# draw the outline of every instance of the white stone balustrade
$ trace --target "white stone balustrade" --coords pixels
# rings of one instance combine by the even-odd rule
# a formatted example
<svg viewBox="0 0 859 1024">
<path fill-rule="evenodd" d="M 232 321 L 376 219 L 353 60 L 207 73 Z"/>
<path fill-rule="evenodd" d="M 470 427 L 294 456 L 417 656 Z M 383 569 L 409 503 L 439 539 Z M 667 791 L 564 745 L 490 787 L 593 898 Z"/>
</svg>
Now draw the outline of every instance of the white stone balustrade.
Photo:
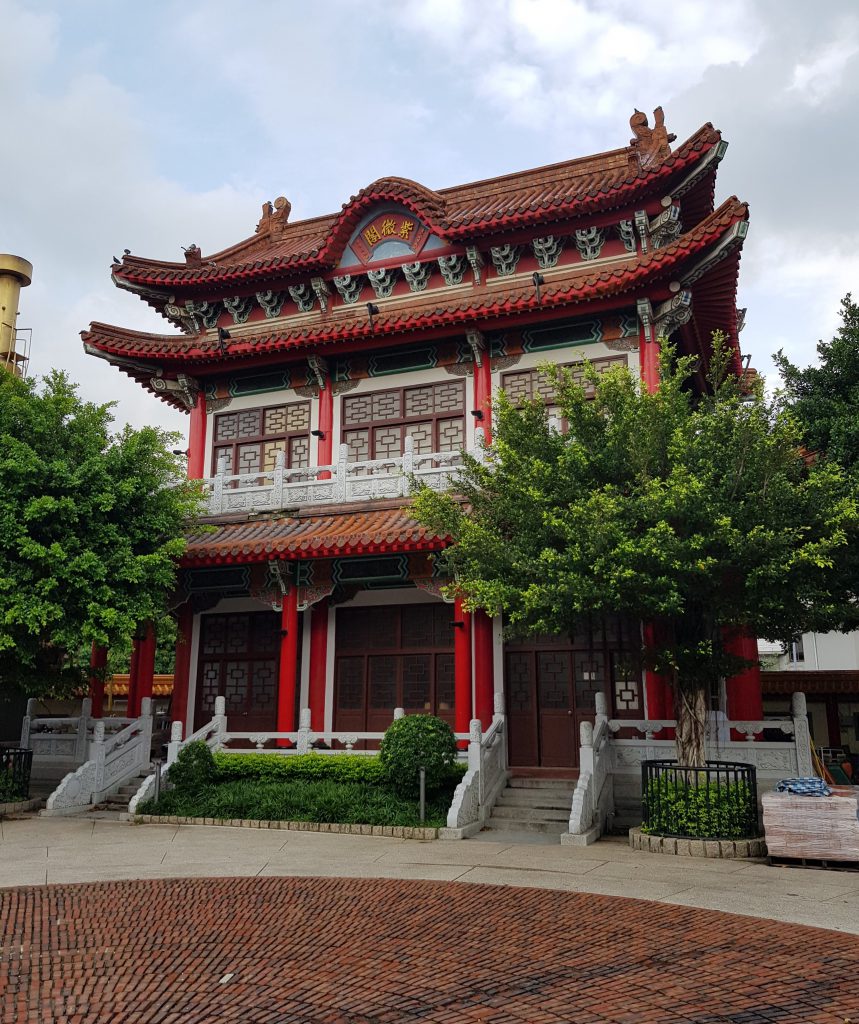
<svg viewBox="0 0 859 1024">
<path fill-rule="evenodd" d="M 640 798 L 642 760 L 676 758 L 674 739 L 656 738 L 662 731 L 676 727 L 675 720 L 647 720 L 609 719 L 604 695 L 597 697 L 595 725 L 585 722 L 581 725 L 580 774 L 573 797 L 568 833 L 562 836 L 562 845 L 577 845 L 591 843 L 610 827 L 615 813 L 615 798 L 622 794 L 627 800 Z M 749 721 L 725 721 L 711 724 L 706 741 L 707 760 L 736 762 L 753 765 L 757 773 L 759 795 L 782 778 L 813 775 L 805 696 L 800 692 L 792 696 L 791 718 Z M 779 731 L 786 739 L 779 741 L 759 739 L 765 731 Z M 743 734 L 743 740 L 720 739 L 731 736 L 732 731 Z M 624 731 L 641 734 L 633 738 L 618 738 Z"/>
<path fill-rule="evenodd" d="M 340 445 L 337 462 L 331 465 L 302 468 L 284 468 L 284 452 L 277 452 L 275 466 L 270 471 L 241 474 L 227 474 L 220 465 L 217 475 L 202 481 L 208 500 L 208 515 L 271 511 L 329 504 L 404 497 L 410 493 L 414 481 L 437 490 L 447 489 L 455 479 L 461 459 L 460 451 L 415 454 L 413 440 L 409 436 L 404 443 L 404 455 L 395 458 L 350 462 L 348 445 Z M 482 449 L 469 452 L 476 458 L 482 458 Z"/>
</svg>

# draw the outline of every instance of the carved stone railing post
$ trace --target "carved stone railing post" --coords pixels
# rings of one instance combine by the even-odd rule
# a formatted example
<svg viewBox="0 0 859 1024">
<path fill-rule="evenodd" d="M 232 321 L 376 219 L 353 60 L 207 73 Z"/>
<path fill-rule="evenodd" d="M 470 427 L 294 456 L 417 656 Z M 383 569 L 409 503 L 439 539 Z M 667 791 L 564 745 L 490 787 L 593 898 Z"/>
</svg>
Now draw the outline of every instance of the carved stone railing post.
<svg viewBox="0 0 859 1024">
<path fill-rule="evenodd" d="M 85 698 L 82 702 L 81 711 L 77 727 L 77 736 L 75 746 L 75 757 L 78 763 L 84 762 L 87 758 L 87 752 L 89 725 L 92 709 L 92 702 L 90 698 Z"/>
<path fill-rule="evenodd" d="M 401 719 L 405 717 L 405 710 L 402 708 L 395 708 L 394 711 L 394 717 L 393 715 L 395 721 Z"/>
<path fill-rule="evenodd" d="M 95 771 L 93 788 L 94 792 L 100 791 L 104 786 L 105 748 L 105 724 L 103 720 L 98 720 L 95 724 L 89 760 L 95 764 Z"/>
<path fill-rule="evenodd" d="M 342 501 L 346 500 L 347 492 L 347 482 L 349 451 L 349 447 L 345 444 L 340 444 L 338 451 L 338 458 L 335 473 L 335 485 L 336 501 Z"/>
<path fill-rule="evenodd" d="M 414 442 L 412 436 L 407 436 L 404 442 L 402 464 L 403 474 L 401 484 L 401 494 L 408 497 L 411 487 L 411 478 L 414 472 Z"/>
<path fill-rule="evenodd" d="M 225 477 L 227 468 L 226 459 L 222 457 L 218 461 L 215 475 L 212 481 L 209 512 L 213 515 L 217 515 L 222 513 L 224 509 L 224 501 Z"/>
<path fill-rule="evenodd" d="M 481 744 L 482 734 L 482 725 L 480 719 L 471 719 L 469 729 L 468 762 L 469 770 L 479 771 L 480 767 Z"/>
<path fill-rule="evenodd" d="M 213 717 L 213 721 L 217 738 L 215 749 L 221 749 L 225 742 L 225 737 L 227 730 L 226 704 L 224 696 L 216 696 L 215 701 L 215 713 Z"/>
<path fill-rule="evenodd" d="M 31 698 L 27 700 L 26 710 L 26 714 L 22 722 L 21 740 L 20 745 L 22 748 L 27 749 L 30 743 L 30 733 L 33 720 L 36 714 L 36 709 L 37 703 L 35 698 Z"/>
<path fill-rule="evenodd" d="M 812 764 L 810 740 L 810 734 L 807 716 L 807 707 L 805 693 L 797 692 L 792 695 L 791 712 L 794 724 L 794 740 L 798 769 L 798 774 L 802 777 L 814 775 Z"/>
<path fill-rule="evenodd" d="M 285 453 L 283 450 L 279 450 L 276 455 L 273 473 L 273 501 L 276 508 L 282 508 L 284 504 L 284 483 Z"/>
<path fill-rule="evenodd" d="M 183 723 L 176 719 L 171 725 L 170 740 L 167 747 L 167 764 L 170 765 L 175 761 L 182 743 L 183 733 Z"/>
<path fill-rule="evenodd" d="M 299 727 L 296 748 L 298 754 L 307 754 L 311 748 L 312 741 L 311 722 L 311 708 L 305 708 L 300 711 Z"/>
</svg>

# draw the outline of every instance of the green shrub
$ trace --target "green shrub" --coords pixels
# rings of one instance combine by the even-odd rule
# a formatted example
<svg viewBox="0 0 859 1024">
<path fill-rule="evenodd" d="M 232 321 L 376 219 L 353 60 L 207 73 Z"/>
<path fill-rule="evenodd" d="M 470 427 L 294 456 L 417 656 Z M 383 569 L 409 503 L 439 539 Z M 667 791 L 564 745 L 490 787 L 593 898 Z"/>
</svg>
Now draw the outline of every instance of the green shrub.
<svg viewBox="0 0 859 1024">
<path fill-rule="evenodd" d="M 239 754 L 220 751 L 213 756 L 218 780 L 253 779 L 262 781 L 293 780 L 351 782 L 371 784 L 380 784 L 386 782 L 386 775 L 378 756 L 309 753 L 304 755 L 267 753 Z"/>
<path fill-rule="evenodd" d="M 430 715 L 411 715 L 394 721 L 385 733 L 380 750 L 380 760 L 392 788 L 402 796 L 415 796 L 419 791 L 419 770 L 422 766 L 426 772 L 426 785 L 428 793 L 436 791 L 451 779 L 451 769 L 456 760 L 457 750 L 455 737 L 450 727 L 445 721 Z"/>
<path fill-rule="evenodd" d="M 697 786 L 692 782 L 687 786 L 668 779 L 655 779 L 649 783 L 645 796 L 648 808 L 648 824 L 642 827 L 642 831 L 650 834 L 687 836 L 692 838 L 735 839 L 757 835 L 757 807 L 749 786 L 745 782 L 733 783 L 702 782 Z"/>
<path fill-rule="evenodd" d="M 10 802 L 8 803 L 16 802 L 27 799 L 27 787 L 23 785 L 21 781 L 15 779 L 11 768 L 0 770 L 0 803 Z"/>
<path fill-rule="evenodd" d="M 266 781 L 240 778 L 219 784 L 195 795 L 175 790 L 164 792 L 157 804 L 152 799 L 140 805 L 139 813 L 223 819 L 282 820 L 378 825 L 420 826 L 418 802 L 395 794 L 389 787 L 356 783 L 340 783 L 329 780 L 311 781 L 304 780 Z M 452 795 L 449 788 L 435 794 L 427 803 L 426 827 L 443 827 Z"/>
<path fill-rule="evenodd" d="M 217 780 L 217 772 L 212 751 L 204 741 L 194 741 L 180 750 L 176 760 L 169 768 L 168 779 L 178 792 L 191 796 L 198 795 L 214 785 Z"/>
</svg>

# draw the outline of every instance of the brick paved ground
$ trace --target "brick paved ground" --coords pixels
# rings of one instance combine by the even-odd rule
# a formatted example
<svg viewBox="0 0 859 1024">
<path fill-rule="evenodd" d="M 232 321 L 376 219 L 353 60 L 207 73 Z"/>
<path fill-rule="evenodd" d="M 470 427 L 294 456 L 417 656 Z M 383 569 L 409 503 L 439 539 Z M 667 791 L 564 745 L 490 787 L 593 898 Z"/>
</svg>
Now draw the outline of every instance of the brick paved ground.
<svg viewBox="0 0 859 1024">
<path fill-rule="evenodd" d="M 854 936 L 696 909 L 579 893 L 383 879 L 233 878 L 121 882 L 8 889 L 0 894 L 0 1017 L 1 1024 L 92 1024 L 180 1024 L 233 1021 L 242 1024 L 394 1024 L 411 1021 L 497 1024 L 838 1024 L 859 1016 L 859 948 Z"/>
</svg>

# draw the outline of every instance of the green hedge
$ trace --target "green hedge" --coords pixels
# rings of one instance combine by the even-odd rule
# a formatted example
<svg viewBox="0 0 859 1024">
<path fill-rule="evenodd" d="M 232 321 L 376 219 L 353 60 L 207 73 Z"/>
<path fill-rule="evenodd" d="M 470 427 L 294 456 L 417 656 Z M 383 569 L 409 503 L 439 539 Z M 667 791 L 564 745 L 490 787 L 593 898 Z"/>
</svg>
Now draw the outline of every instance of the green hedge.
<svg viewBox="0 0 859 1024">
<path fill-rule="evenodd" d="M 648 824 L 642 826 L 642 832 L 658 835 L 673 835 L 693 838 L 736 839 L 757 836 L 757 807 L 747 783 L 705 783 L 687 786 L 666 780 L 652 780 L 645 794 L 648 808 Z"/>
<path fill-rule="evenodd" d="M 290 780 L 350 782 L 385 786 L 388 780 L 386 772 L 378 756 L 370 756 L 350 754 L 329 754 L 310 753 L 302 755 L 286 755 L 267 753 L 241 754 L 221 752 L 214 754 L 216 781 L 221 782 L 243 779 L 265 781 L 285 781 Z M 446 784 L 457 784 L 466 770 L 465 764 L 454 764 L 447 771 Z"/>
<path fill-rule="evenodd" d="M 157 814 L 224 819 L 285 820 L 349 824 L 420 826 L 418 802 L 398 797 L 388 786 L 326 780 L 264 780 L 244 778 L 221 783 L 202 793 L 190 794 L 175 790 L 164 792 L 157 804 L 152 799 L 143 803 L 138 809 L 141 814 Z M 451 791 L 442 791 L 427 803 L 426 827 L 445 826 Z M 257 755 L 239 756 L 242 761 Z"/>
</svg>

